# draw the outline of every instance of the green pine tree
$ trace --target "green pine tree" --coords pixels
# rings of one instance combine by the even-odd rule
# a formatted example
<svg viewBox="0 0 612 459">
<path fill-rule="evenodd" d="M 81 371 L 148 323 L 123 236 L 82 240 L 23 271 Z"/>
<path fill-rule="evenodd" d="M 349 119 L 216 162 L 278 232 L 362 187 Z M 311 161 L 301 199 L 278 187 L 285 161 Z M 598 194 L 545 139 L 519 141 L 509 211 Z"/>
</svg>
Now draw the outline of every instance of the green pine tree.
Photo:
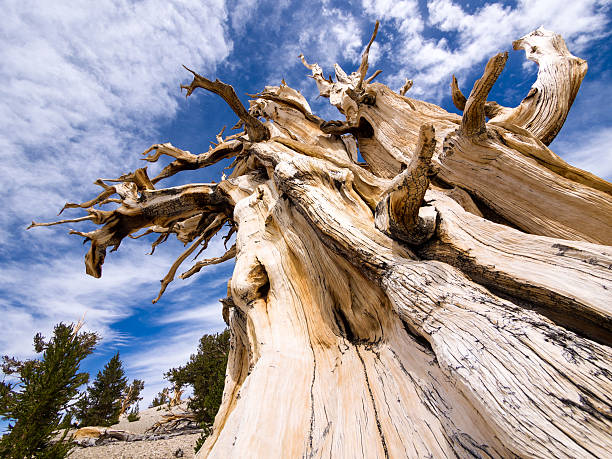
<svg viewBox="0 0 612 459">
<path fill-rule="evenodd" d="M 167 387 L 162 389 L 152 401 L 149 407 L 149 408 L 161 406 L 169 403 L 170 402 L 169 391 L 169 387 L 168 389 Z"/>
<path fill-rule="evenodd" d="M 80 415 L 81 422 L 80 426 L 109 426 L 118 422 L 119 416 L 121 409 L 123 395 L 127 387 L 127 380 L 120 357 L 119 352 L 117 352 L 104 367 L 103 371 L 98 371 L 96 378 L 92 384 L 87 390 L 87 401 L 85 406 L 79 406 L 79 411 L 77 415 Z"/>
<path fill-rule="evenodd" d="M 0 458 L 64 458 L 72 447 L 66 440 L 67 429 L 59 442 L 51 442 L 62 418 L 62 412 L 68 411 L 74 402 L 80 386 L 88 382 L 89 374 L 79 371 L 80 362 L 93 351 L 100 337 L 94 333 L 78 332 L 80 325 L 66 325 L 61 323 L 55 326 L 53 337 L 47 342 L 39 332 L 34 338 L 34 346 L 37 353 L 43 353 L 39 359 L 21 361 L 7 356 L 3 357 L 2 370 L 5 376 L 0 386 L 0 413 L 2 419 L 10 421 L 9 430 L 0 440 Z M 10 379 L 7 383 L 7 374 Z"/>
<path fill-rule="evenodd" d="M 127 417 L 128 422 L 134 422 L 139 420 L 140 418 L 139 413 L 139 409 L 137 404 L 129 413 Z"/>
<path fill-rule="evenodd" d="M 190 356 L 190 360 L 184 366 L 171 369 L 164 376 L 177 387 L 182 387 L 188 385 L 193 388 L 193 394 L 188 406 L 194 412 L 197 421 L 201 424 L 205 431 L 203 436 L 199 439 L 196 447 L 197 451 L 210 431 L 222 400 L 223 391 L 230 344 L 230 332 L 227 328 L 223 333 L 211 335 L 206 334 L 201 338 L 197 353 Z"/>
</svg>

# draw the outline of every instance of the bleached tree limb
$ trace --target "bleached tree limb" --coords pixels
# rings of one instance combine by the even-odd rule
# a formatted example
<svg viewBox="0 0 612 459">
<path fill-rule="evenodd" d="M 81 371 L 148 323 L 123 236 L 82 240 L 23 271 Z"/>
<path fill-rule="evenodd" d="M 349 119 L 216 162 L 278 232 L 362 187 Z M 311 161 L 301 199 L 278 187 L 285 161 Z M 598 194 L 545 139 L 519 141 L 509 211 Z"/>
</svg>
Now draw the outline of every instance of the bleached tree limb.
<svg viewBox="0 0 612 459">
<path fill-rule="evenodd" d="M 495 102 L 485 102 L 485 112 L 491 123 L 510 124 L 526 130 L 546 145 L 550 144 L 561 128 L 573 103 L 587 70 L 587 62 L 572 55 L 568 50 L 562 37 L 542 27 L 512 43 L 514 50 L 525 49 L 526 57 L 539 65 L 538 77 L 528 94 L 517 108 L 502 107 Z M 451 84 L 453 102 L 459 110 L 464 110 L 465 98 L 459 89 L 454 75 Z"/>
<path fill-rule="evenodd" d="M 373 33 L 362 55 L 360 66 L 358 70 L 359 75 L 359 79 L 357 84 L 355 88 L 356 91 L 361 91 L 363 88 L 364 82 L 369 66 L 368 60 L 370 48 L 374 41 L 376 37 L 378 31 L 379 25 L 379 21 L 376 21 Z"/>
<path fill-rule="evenodd" d="M 376 208 L 376 227 L 389 236 L 398 238 L 412 245 L 420 245 L 434 234 L 436 223 L 436 213 L 434 208 L 423 207 L 423 200 L 426 191 L 429 186 L 429 178 L 432 174 L 432 166 L 431 161 L 436 143 L 433 126 L 427 125 L 421 127 L 419 141 L 416 152 L 407 168 L 393 180 Z"/>
<path fill-rule="evenodd" d="M 537 79 L 528 94 L 519 106 L 510 111 L 504 111 L 490 120 L 494 122 L 510 123 L 532 132 L 534 136 L 547 145 L 552 142 L 563 125 L 583 79 L 587 71 L 587 65 L 585 61 L 572 55 L 568 50 L 563 38 L 559 35 L 541 27 L 535 31 L 513 42 L 513 49 L 524 49 L 528 59 L 537 63 L 539 67 Z"/>
<path fill-rule="evenodd" d="M 181 88 L 187 90 L 187 97 L 191 95 L 196 88 L 201 88 L 212 92 L 222 97 L 229 106 L 245 125 L 247 133 L 251 141 L 256 142 L 269 138 L 269 133 L 263 124 L 256 118 L 250 115 L 238 98 L 232 86 L 217 80 L 213 81 L 201 76 L 192 70 L 184 66 L 184 68 L 193 74 L 194 78 L 190 85 L 181 85 Z"/>
<path fill-rule="evenodd" d="M 453 103 L 458 110 L 464 111 L 467 100 L 459 88 L 457 80 L 453 74 L 451 81 L 451 94 Z M 486 101 L 484 105 L 484 110 L 486 118 L 491 118 L 497 115 L 498 113 L 506 108 L 493 101 Z"/>
<path fill-rule="evenodd" d="M 507 53 L 500 53 L 490 59 L 487 64 L 481 79 L 477 80 L 466 102 L 461 124 L 461 130 L 465 135 L 470 136 L 481 134 L 485 132 L 485 103 L 489 92 L 504 68 L 508 55 Z"/>
<path fill-rule="evenodd" d="M 413 85 L 413 81 L 407 78 L 401 89 L 400 90 L 399 94 L 402 96 L 404 96 L 407 92 Z"/>
<path fill-rule="evenodd" d="M 612 306 L 607 288 L 612 282 L 612 251 L 609 247 L 580 242 L 529 235 L 503 225 L 496 224 L 465 211 L 454 201 L 437 192 L 428 192 L 429 202 L 439 214 L 438 239 L 419 250 L 419 255 L 427 259 L 441 260 L 460 269 L 477 282 L 495 291 L 533 304 L 543 312 L 558 320 L 568 317 L 563 326 L 612 345 Z"/>
</svg>

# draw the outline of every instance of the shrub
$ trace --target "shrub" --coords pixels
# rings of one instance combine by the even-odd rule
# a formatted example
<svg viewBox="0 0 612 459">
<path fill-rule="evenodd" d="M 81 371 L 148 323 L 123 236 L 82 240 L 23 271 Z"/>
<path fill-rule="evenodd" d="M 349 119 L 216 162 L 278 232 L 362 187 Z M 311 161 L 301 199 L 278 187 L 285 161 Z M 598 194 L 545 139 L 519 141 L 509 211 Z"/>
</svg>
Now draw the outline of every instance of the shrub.
<svg viewBox="0 0 612 459">
<path fill-rule="evenodd" d="M 134 422 L 139 420 L 140 419 L 138 406 L 136 406 L 130 411 L 127 417 L 128 422 Z"/>
</svg>

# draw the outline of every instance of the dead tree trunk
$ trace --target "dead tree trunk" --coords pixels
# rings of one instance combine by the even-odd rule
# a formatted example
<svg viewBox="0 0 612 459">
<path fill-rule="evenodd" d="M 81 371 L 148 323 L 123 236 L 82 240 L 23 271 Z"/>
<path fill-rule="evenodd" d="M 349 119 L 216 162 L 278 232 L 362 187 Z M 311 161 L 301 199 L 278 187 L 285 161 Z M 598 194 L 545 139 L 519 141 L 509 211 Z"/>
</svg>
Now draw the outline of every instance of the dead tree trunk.
<svg viewBox="0 0 612 459">
<path fill-rule="evenodd" d="M 283 83 L 255 95 L 247 112 L 230 86 L 195 74 L 187 95 L 199 87 L 217 93 L 232 107 L 246 131 L 229 137 L 217 136 L 218 145 L 198 156 L 163 143 L 145 151 L 147 161 L 157 161 L 163 154 L 175 159 L 150 181 L 144 169 L 118 178 L 113 186 L 99 179 L 103 192 L 93 201 L 65 206 L 87 208 L 88 215 L 71 221 L 90 220 L 102 226 L 91 233 L 78 233 L 92 242 L 86 258 L 87 273 L 99 277 L 106 250 L 142 229 L 159 235 L 152 248 L 173 233 L 189 246 L 162 281 L 162 293 L 188 255 L 204 248 L 226 223 L 237 233 L 235 246 L 224 256 L 200 262 L 182 276 L 190 276 L 206 265 L 237 258 L 223 308 L 233 336 L 222 405 L 199 457 L 605 457 L 612 449 L 612 184 L 569 165 L 547 148 L 563 123 L 586 71 L 586 62 L 570 54 L 561 36 L 539 29 L 514 43 L 541 66 L 536 83 L 518 108 L 506 108 L 486 99 L 508 56 L 493 56 L 466 100 L 453 77 L 453 98 L 463 117 L 426 102 L 401 95 L 367 77 L 369 42 L 358 70 L 349 76 L 336 64 L 334 80 L 324 78 L 321 68 L 304 60 L 322 95 L 341 111 L 346 120 L 326 122 L 314 115 L 303 96 Z M 232 173 L 220 183 L 155 189 L 157 182 L 182 170 L 204 167 L 228 157 L 235 157 Z M 93 204 L 119 203 L 115 210 L 99 210 Z M 367 163 L 358 163 L 357 148 Z"/>
</svg>

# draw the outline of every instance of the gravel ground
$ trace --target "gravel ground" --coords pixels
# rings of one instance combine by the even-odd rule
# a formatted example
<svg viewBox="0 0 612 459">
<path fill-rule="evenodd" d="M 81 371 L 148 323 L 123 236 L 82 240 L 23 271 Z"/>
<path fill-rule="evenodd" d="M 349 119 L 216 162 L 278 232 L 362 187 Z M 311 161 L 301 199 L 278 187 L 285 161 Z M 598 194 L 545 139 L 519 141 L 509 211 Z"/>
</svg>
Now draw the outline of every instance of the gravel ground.
<svg viewBox="0 0 612 459">
<path fill-rule="evenodd" d="M 138 434 L 143 434 L 156 422 L 160 421 L 164 415 L 187 413 L 187 402 L 183 402 L 183 403 L 174 407 L 170 408 L 166 406 L 150 408 L 142 411 L 139 413 L 140 419 L 130 423 L 125 415 L 121 417 L 118 424 L 111 426 L 112 429 L 123 430 Z"/>
<path fill-rule="evenodd" d="M 118 441 L 101 446 L 85 447 L 76 447 L 68 457 L 71 459 L 171 459 L 176 457 L 175 453 L 178 449 L 182 449 L 184 458 L 194 458 L 194 445 L 201 434 L 187 434 L 163 440 L 147 441 L 123 442 Z M 151 408 L 139 412 L 140 417 L 139 421 L 128 422 L 126 416 L 121 417 L 119 423 L 110 427 L 113 429 L 122 430 L 137 434 L 143 434 L 156 422 L 162 419 L 162 415 L 178 414 L 186 411 L 186 402 L 173 408 L 162 407 L 161 409 Z"/>
<path fill-rule="evenodd" d="M 102 446 L 89 447 L 85 448 L 79 447 L 75 448 L 69 456 L 70 459 L 146 459 L 174 459 L 176 451 L 180 448 L 184 453 L 183 458 L 194 458 L 194 448 L 196 441 L 200 434 L 193 434 L 189 435 L 183 435 L 164 440 L 127 442 L 116 442 Z"/>
</svg>

